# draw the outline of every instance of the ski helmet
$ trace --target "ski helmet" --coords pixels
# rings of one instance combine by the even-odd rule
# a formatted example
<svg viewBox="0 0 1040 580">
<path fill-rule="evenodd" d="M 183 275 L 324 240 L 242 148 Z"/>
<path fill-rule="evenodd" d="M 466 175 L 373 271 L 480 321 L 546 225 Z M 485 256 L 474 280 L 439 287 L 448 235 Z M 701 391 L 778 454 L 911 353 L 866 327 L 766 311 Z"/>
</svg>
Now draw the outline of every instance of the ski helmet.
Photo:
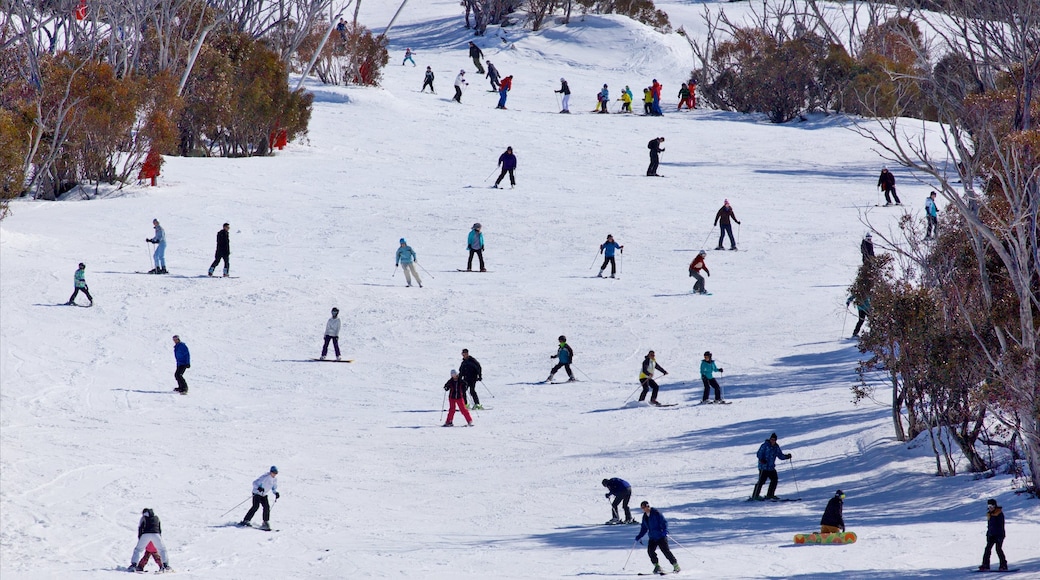
<svg viewBox="0 0 1040 580">
<path fill-rule="evenodd" d="M 332 313 L 334 314 L 338 314 L 339 310 L 338 308 L 334 307 L 331 310 Z"/>
<path fill-rule="evenodd" d="M 269 472 L 275 474 L 279 473 L 278 472 L 278 470 L 276 466 L 272 465 L 270 468 Z"/>
<path fill-rule="evenodd" d="M 705 351 L 703 356 L 706 357 L 711 357 L 712 355 L 713 354 L 709 351 Z"/>
<path fill-rule="evenodd" d="M 79 263 L 78 266 L 81 269 L 85 269 L 85 264 L 83 263 Z"/>
<path fill-rule="evenodd" d="M 482 228 L 482 225 L 478 222 L 473 224 L 472 229 L 477 230 Z"/>
<path fill-rule="evenodd" d="M 564 335 L 560 335 L 558 338 L 559 341 L 562 342 L 566 342 L 566 338 Z"/>
<path fill-rule="evenodd" d="M 700 250 L 698 254 L 699 256 L 703 256 L 706 255 L 706 251 L 704 250 Z"/>
<path fill-rule="evenodd" d="M 406 239 L 404 238 L 400 238 L 399 243 L 403 245 L 407 244 Z"/>
<path fill-rule="evenodd" d="M 456 376 L 458 375 L 458 371 L 455 369 L 451 369 L 450 374 L 452 376 Z"/>
</svg>

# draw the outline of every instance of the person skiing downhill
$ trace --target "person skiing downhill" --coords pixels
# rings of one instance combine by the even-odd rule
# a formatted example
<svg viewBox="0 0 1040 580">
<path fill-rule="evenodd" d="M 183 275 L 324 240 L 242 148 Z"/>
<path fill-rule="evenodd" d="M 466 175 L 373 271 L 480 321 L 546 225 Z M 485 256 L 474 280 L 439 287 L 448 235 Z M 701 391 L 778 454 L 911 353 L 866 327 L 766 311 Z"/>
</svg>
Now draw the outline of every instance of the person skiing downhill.
<svg viewBox="0 0 1040 580">
<path fill-rule="evenodd" d="M 677 573 L 681 570 L 677 560 L 670 550 L 667 538 L 668 532 L 666 518 L 655 508 L 651 508 L 647 501 L 642 501 L 641 506 L 643 513 L 640 531 L 635 540 L 639 542 L 644 535 L 648 535 L 647 551 L 654 568 L 653 572 L 657 574 L 664 574 L 659 562 L 656 551 L 659 546 L 662 553 L 673 567 L 673 573 Z"/>
<path fill-rule="evenodd" d="M 668 372 L 656 362 L 655 352 L 651 350 L 646 356 L 641 366 L 641 371 L 639 375 L 639 382 L 642 387 L 642 391 L 638 401 L 644 401 L 648 393 L 652 389 L 650 404 L 659 406 L 660 405 L 657 401 L 659 386 L 653 379 L 654 372 L 659 369 L 662 373 L 662 377 L 668 375 Z"/>
<path fill-rule="evenodd" d="M 406 48 L 404 58 L 402 62 L 402 66 L 404 66 L 406 62 L 411 62 L 414 68 L 416 64 L 412 57 L 413 53 L 410 48 Z"/>
<path fill-rule="evenodd" d="M 792 454 L 784 454 L 777 442 L 777 433 L 772 433 L 768 439 L 760 446 L 757 453 L 759 477 L 754 489 L 751 499 L 760 501 L 776 499 L 775 492 L 778 481 L 778 476 L 775 467 L 775 461 L 778 457 L 787 460 L 793 458 Z M 770 482 L 765 498 L 760 495 L 761 489 L 767 478 Z"/>
<path fill-rule="evenodd" d="M 480 272 L 486 272 L 483 256 L 483 251 L 485 247 L 483 234 L 481 233 L 482 226 L 479 222 L 473 224 L 467 238 L 467 247 L 469 254 L 467 265 L 467 271 L 472 271 L 472 264 L 474 255 L 478 256 Z"/>
<path fill-rule="evenodd" d="M 480 48 L 476 46 L 474 42 L 470 41 L 469 44 L 469 54 L 477 71 L 478 74 L 485 74 L 485 71 L 481 63 L 481 60 L 484 56 Z"/>
<path fill-rule="evenodd" d="M 893 197 L 896 205 L 902 205 L 900 200 L 896 192 L 894 175 L 889 171 L 887 167 L 883 167 L 877 185 L 884 192 L 886 201 L 885 206 L 891 206 Z"/>
<path fill-rule="evenodd" d="M 612 504 L 612 519 L 606 523 L 610 525 L 623 523 L 630 524 L 634 523 L 629 506 L 629 502 L 632 496 L 632 489 L 630 484 L 625 480 L 618 478 L 602 479 L 602 485 L 608 489 L 605 496 L 608 500 L 612 494 L 614 497 Z M 626 516 L 624 520 L 620 520 L 618 506 L 621 505 Z"/>
<path fill-rule="evenodd" d="M 422 288 L 422 282 L 414 264 L 417 262 L 417 255 L 411 247 L 407 243 L 405 238 L 399 240 L 399 247 L 396 252 L 395 261 L 395 266 L 400 265 L 405 277 L 407 286 L 411 288 L 413 276 L 417 282 L 419 287 Z"/>
<path fill-rule="evenodd" d="M 461 104 L 462 88 L 464 86 L 468 86 L 468 82 L 464 78 L 465 71 L 461 69 L 454 82 L 455 94 L 453 100 Z M 432 91 L 432 85 L 431 88 Z"/>
<path fill-rule="evenodd" d="M 473 402 L 471 409 L 480 410 L 484 409 L 479 400 L 476 387 L 477 382 L 482 381 L 482 368 L 478 360 L 469 355 L 468 349 L 463 349 L 461 353 L 463 359 L 459 368 L 459 372 L 465 382 L 469 387 Z M 462 394 L 463 404 L 467 403 L 464 389 Z"/>
<path fill-rule="evenodd" d="M 487 61 L 487 72 L 485 76 L 486 78 L 490 79 L 491 91 L 498 91 L 500 87 L 499 79 L 501 78 L 499 72 L 495 66 L 493 65 L 491 61 Z"/>
<path fill-rule="evenodd" d="M 704 388 L 702 402 L 706 403 L 709 399 L 710 388 L 714 388 L 714 402 L 719 403 L 724 402 L 722 397 L 721 388 L 718 382 L 714 377 L 714 372 L 725 372 L 722 368 L 717 367 L 716 363 L 712 359 L 712 353 L 706 350 L 700 363 L 700 373 Z"/>
<path fill-rule="evenodd" d="M 659 154 L 666 150 L 660 146 L 665 140 L 664 136 L 649 140 L 648 145 L 650 161 L 646 174 L 648 176 L 658 176 L 657 171 L 659 163 Z"/>
<path fill-rule="evenodd" d="M 610 234 L 608 234 L 604 243 L 600 245 L 600 253 L 604 255 L 604 260 L 596 277 L 602 277 L 608 263 L 611 267 L 611 271 L 610 278 L 616 278 L 615 252 L 619 250 L 622 254 L 624 246 L 618 244 Z"/>
<path fill-rule="evenodd" d="M 987 540 L 982 563 L 978 569 L 982 571 L 990 570 L 991 549 L 995 546 L 999 562 L 998 570 L 1003 571 L 1008 571 L 1008 562 L 1002 549 L 1002 545 L 1005 538 L 1005 518 L 1001 508 L 995 499 L 989 499 L 987 502 L 987 530 L 986 534 Z"/>
<path fill-rule="evenodd" d="M 76 305 L 75 300 L 81 290 L 85 294 L 89 301 L 89 306 L 93 306 L 93 300 L 85 280 L 85 269 L 86 267 L 84 263 L 79 263 L 78 268 L 74 274 L 74 291 L 65 305 Z"/>
<path fill-rule="evenodd" d="M 230 252 L 229 231 L 230 227 L 228 223 L 224 223 L 221 230 L 217 232 L 216 241 L 215 258 L 208 270 L 208 276 L 213 276 L 216 267 L 222 259 L 224 263 L 223 277 L 229 277 L 229 260 Z"/>
<path fill-rule="evenodd" d="M 268 498 L 269 492 L 274 494 L 276 501 L 280 498 L 280 494 L 277 490 L 277 479 L 278 471 L 277 467 L 272 465 L 268 472 L 258 477 L 252 484 L 252 505 L 241 522 L 237 524 L 241 527 L 251 526 L 250 520 L 259 508 L 263 508 L 262 514 L 263 522 L 259 529 L 267 531 L 272 530 L 269 524 L 271 508 Z"/>
<path fill-rule="evenodd" d="M 845 531 L 845 524 L 843 518 L 843 502 L 845 495 L 843 491 L 839 489 L 832 498 L 828 501 L 823 515 L 820 521 L 820 526 L 821 534 L 835 533 Z"/>
<path fill-rule="evenodd" d="M 559 113 L 570 113 L 569 108 L 569 103 L 571 92 L 568 83 L 562 76 L 560 80 L 561 84 L 561 88 L 554 93 L 560 93 L 563 95 L 562 100 L 562 109 Z"/>
<path fill-rule="evenodd" d="M 424 77 L 424 81 L 420 93 L 424 92 L 426 87 L 428 86 L 433 94 L 436 94 L 433 84 L 435 77 L 435 75 L 430 66 L 427 66 Z"/>
<path fill-rule="evenodd" d="M 576 381 L 570 366 L 572 364 L 574 354 L 572 348 L 567 344 L 565 335 L 562 335 L 558 337 L 559 343 L 557 354 L 551 355 L 550 359 L 558 359 L 558 363 L 552 368 L 548 377 L 544 382 L 551 383 L 555 374 L 561 367 L 565 369 L 569 378 L 567 382 L 572 382 Z"/>
<path fill-rule="evenodd" d="M 132 562 L 126 571 L 135 572 L 143 571 L 150 557 L 154 558 L 160 569 L 164 571 L 170 570 L 167 550 L 162 538 L 161 521 L 151 508 L 143 508 L 137 534 L 138 540 L 132 555 Z M 155 551 L 149 551 L 149 543 Z"/>
<path fill-rule="evenodd" d="M 724 237 L 728 234 L 730 242 L 730 250 L 738 250 L 734 238 L 731 225 L 731 220 L 739 224 L 742 223 L 736 219 L 735 215 L 728 199 L 724 199 L 724 204 L 717 212 L 713 225 L 720 225 L 720 235 L 716 250 L 722 250 Z"/>
<path fill-rule="evenodd" d="M 333 343 L 336 360 L 341 360 L 341 353 L 338 341 L 338 337 L 341 326 L 341 321 L 338 317 L 339 311 L 337 307 L 331 308 L 331 316 L 326 325 L 324 336 L 324 342 L 320 358 L 320 360 L 325 360 L 328 353 L 328 348 L 330 341 Z"/>
<path fill-rule="evenodd" d="M 925 237 L 926 240 L 938 236 L 938 223 L 937 218 L 938 210 L 935 202 L 937 194 L 937 191 L 931 191 L 929 196 L 926 200 L 925 204 L 925 208 L 927 224 L 927 229 Z"/>
<path fill-rule="evenodd" d="M 498 109 L 506 109 L 506 106 L 505 106 L 509 91 L 511 90 L 513 77 L 514 76 L 510 75 L 501 80 L 498 91 L 499 93 L 499 101 L 496 107 Z"/>
<path fill-rule="evenodd" d="M 702 269 L 706 275 L 710 277 L 710 272 L 705 263 L 706 252 L 702 249 L 695 258 L 691 262 L 689 266 L 689 276 L 694 277 L 696 281 L 691 292 L 698 294 L 708 294 L 705 285 L 705 278 L 699 274 Z"/>
<path fill-rule="evenodd" d="M 157 219 L 153 219 L 154 236 L 145 241 L 157 245 L 153 255 L 153 260 L 155 265 L 154 269 L 148 272 L 150 274 L 164 274 L 168 273 L 166 269 L 165 258 L 166 241 L 165 232 Z"/>
<path fill-rule="evenodd" d="M 443 388 L 448 392 L 449 408 L 446 420 L 443 426 L 448 427 L 453 426 L 453 419 L 457 408 L 466 420 L 468 426 L 473 426 L 472 418 L 466 407 L 465 400 L 465 395 L 467 388 L 467 382 L 460 376 L 458 371 L 453 368 L 450 372 L 451 377 L 445 384 Z"/>
<path fill-rule="evenodd" d="M 865 266 L 868 262 L 875 257 L 873 241 L 872 240 L 872 234 L 868 232 L 863 239 L 860 246 L 862 262 Z"/>
<path fill-rule="evenodd" d="M 174 352 L 176 363 L 176 368 L 174 376 L 178 386 L 174 390 L 185 396 L 188 391 L 188 387 L 183 375 L 186 370 L 190 368 L 190 353 L 186 344 L 181 341 L 178 335 L 174 335 L 172 339 L 174 343 Z"/>
<path fill-rule="evenodd" d="M 495 182 L 493 187 L 498 188 L 499 184 L 508 172 L 511 188 L 516 186 L 514 172 L 517 166 L 517 160 L 514 154 L 511 146 L 509 146 L 504 153 L 499 156 L 498 163 L 502 168 L 500 174 Z M 505 86 L 505 80 L 502 85 Z"/>
</svg>

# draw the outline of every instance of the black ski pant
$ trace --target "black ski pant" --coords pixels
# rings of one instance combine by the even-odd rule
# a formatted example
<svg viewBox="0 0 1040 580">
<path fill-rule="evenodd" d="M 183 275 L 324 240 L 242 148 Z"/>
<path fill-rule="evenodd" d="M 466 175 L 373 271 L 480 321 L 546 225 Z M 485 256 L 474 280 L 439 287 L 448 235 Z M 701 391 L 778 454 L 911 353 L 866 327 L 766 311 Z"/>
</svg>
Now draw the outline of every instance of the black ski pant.
<svg viewBox="0 0 1040 580">
<path fill-rule="evenodd" d="M 478 381 L 475 377 L 463 377 L 463 378 L 469 386 L 469 391 L 473 401 L 473 406 L 480 405 L 479 397 L 477 393 L 476 385 Z M 468 404 L 465 390 L 463 390 L 462 395 L 463 403 Z"/>
<path fill-rule="evenodd" d="M 511 186 L 515 186 L 514 168 L 507 169 L 503 168 L 500 175 L 495 183 L 496 186 L 501 182 L 508 172 Z"/>
<path fill-rule="evenodd" d="M 570 367 L 570 363 L 564 363 L 560 362 L 554 366 L 551 370 L 550 375 L 554 375 L 560 368 L 564 368 L 566 371 L 569 378 L 573 379 L 574 377 Z"/>
<path fill-rule="evenodd" d="M 337 357 L 341 356 L 340 349 L 338 343 L 338 336 L 333 336 L 326 335 L 324 338 L 324 344 L 322 350 L 321 356 L 323 357 L 327 356 L 329 343 L 331 341 L 334 347 L 334 351 Z"/>
<path fill-rule="evenodd" d="M 433 86 L 433 82 L 428 80 L 423 83 L 421 91 L 422 93 L 428 85 L 432 93 L 435 93 L 435 90 Z"/>
<path fill-rule="evenodd" d="M 669 562 L 674 565 L 678 562 L 669 548 L 667 537 L 666 537 L 655 540 L 648 540 L 647 549 L 651 562 L 656 566 L 659 564 L 659 560 L 656 551 L 659 546 L 662 553 Z"/>
<path fill-rule="evenodd" d="M 867 316 L 866 312 L 862 310 L 858 310 L 858 317 L 859 315 L 858 321 L 854 329 L 853 334 L 854 337 L 858 336 L 860 331 Z"/>
<path fill-rule="evenodd" d="M 648 377 L 640 380 L 640 384 L 642 385 L 642 390 L 639 401 L 644 401 L 648 392 L 652 389 L 652 393 L 650 401 L 652 403 L 656 402 L 659 386 L 653 379 Z"/>
<path fill-rule="evenodd" d="M 987 542 L 983 557 L 982 566 L 989 569 L 992 549 L 995 545 L 1001 568 L 1007 566 L 1007 561 L 1002 549 L 1002 544 L 1004 540 L 1004 537 L 987 536 Z"/>
<path fill-rule="evenodd" d="M 455 94 L 453 98 L 454 101 L 461 103 L 462 90 L 460 86 L 456 85 L 455 86 Z"/>
<path fill-rule="evenodd" d="M 723 245 L 724 237 L 728 234 L 730 242 L 730 249 L 735 249 L 736 247 L 731 224 L 727 223 L 721 223 L 720 226 L 720 235 L 719 240 L 717 245 L 717 249 L 722 249 Z"/>
<path fill-rule="evenodd" d="M 655 176 L 658 168 L 659 162 L 659 153 L 652 151 L 650 153 L 650 162 L 649 166 L 647 170 L 647 176 Z"/>
<path fill-rule="evenodd" d="M 612 276 L 616 274 L 616 270 L 615 257 L 613 256 L 606 256 L 602 265 L 601 264 L 600 273 L 604 271 L 608 264 L 611 266 L 611 274 Z"/>
<path fill-rule="evenodd" d="M 653 111 L 652 110 L 652 103 L 644 102 L 644 114 L 647 115 L 651 115 Z"/>
<path fill-rule="evenodd" d="M 186 369 L 190 368 L 190 365 L 177 365 L 175 373 L 175 379 L 180 390 L 187 391 L 188 387 L 183 375 Z"/>
<path fill-rule="evenodd" d="M 705 277 L 701 276 L 698 271 L 694 270 L 690 270 L 690 275 L 696 279 L 693 289 L 694 292 L 705 292 Z"/>
<path fill-rule="evenodd" d="M 702 375 L 702 380 L 704 387 L 702 401 L 707 401 L 709 397 L 710 388 L 714 388 L 715 397 L 715 401 L 722 401 L 721 387 L 716 379 L 707 377 Z"/>
<path fill-rule="evenodd" d="M 483 257 L 482 253 L 483 249 L 478 250 L 470 249 L 469 252 L 469 256 L 467 264 L 467 270 L 471 270 L 474 254 L 478 257 L 479 261 L 479 265 L 481 270 L 485 270 L 485 266 Z"/>
<path fill-rule="evenodd" d="M 777 471 L 773 469 L 760 470 L 759 471 L 760 475 L 754 489 L 753 497 L 758 497 L 765 482 L 768 479 L 770 483 L 765 497 L 770 498 L 774 497 L 778 481 Z"/>
<path fill-rule="evenodd" d="M 86 285 L 81 288 L 79 287 L 75 287 L 74 292 L 71 296 L 68 302 L 73 304 L 75 300 L 81 290 L 87 297 L 92 304 L 92 297 Z"/>
<path fill-rule="evenodd" d="M 243 521 L 248 523 L 262 505 L 263 510 L 262 512 L 263 522 L 268 523 L 270 516 L 270 505 L 267 496 L 263 496 L 258 494 L 253 494 L 252 499 L 252 505 L 250 509 L 246 514 Z"/>
<path fill-rule="evenodd" d="M 933 231 L 935 236 L 939 235 L 938 234 L 938 229 L 937 216 L 926 215 L 927 221 L 927 227 L 926 238 L 929 238 L 933 236 Z"/>
<path fill-rule="evenodd" d="M 619 519 L 618 505 L 621 505 L 625 514 L 625 520 L 631 520 L 632 518 L 629 506 L 629 502 L 632 494 L 631 488 L 629 488 L 617 495 L 616 494 L 612 504 L 612 515 L 614 519 Z"/>
<path fill-rule="evenodd" d="M 211 276 L 215 269 L 223 259 L 224 264 L 223 273 L 226 277 L 229 273 L 229 255 L 219 255 L 218 257 L 217 255 L 209 268 L 209 273 Z"/>
<path fill-rule="evenodd" d="M 897 194 L 894 186 L 883 190 L 886 200 L 886 204 L 892 204 L 891 198 L 894 198 L 896 204 L 902 204 Z"/>
</svg>

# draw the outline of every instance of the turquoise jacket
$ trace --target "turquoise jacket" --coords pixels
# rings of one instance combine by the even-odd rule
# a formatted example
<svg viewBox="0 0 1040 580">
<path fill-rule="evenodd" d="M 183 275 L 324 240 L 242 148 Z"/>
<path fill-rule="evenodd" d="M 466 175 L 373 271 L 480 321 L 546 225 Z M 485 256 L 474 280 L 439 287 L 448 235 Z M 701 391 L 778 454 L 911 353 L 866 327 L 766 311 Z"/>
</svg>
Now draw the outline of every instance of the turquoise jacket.
<svg viewBox="0 0 1040 580">
<path fill-rule="evenodd" d="M 86 288 L 87 286 L 85 280 L 85 269 L 77 269 L 74 276 L 75 286 L 77 288 Z"/>
<path fill-rule="evenodd" d="M 719 370 L 715 362 L 716 361 L 706 361 L 702 360 L 700 363 L 700 372 L 702 376 L 708 379 L 713 379 L 713 373 Z"/>
<path fill-rule="evenodd" d="M 471 230 L 468 236 L 467 249 L 478 250 L 482 250 L 484 247 L 484 239 L 483 234 L 478 232 L 475 230 Z"/>
<path fill-rule="evenodd" d="M 405 245 L 398 248 L 396 255 L 395 264 L 409 264 L 417 260 L 417 256 L 413 249 L 409 245 Z"/>
</svg>

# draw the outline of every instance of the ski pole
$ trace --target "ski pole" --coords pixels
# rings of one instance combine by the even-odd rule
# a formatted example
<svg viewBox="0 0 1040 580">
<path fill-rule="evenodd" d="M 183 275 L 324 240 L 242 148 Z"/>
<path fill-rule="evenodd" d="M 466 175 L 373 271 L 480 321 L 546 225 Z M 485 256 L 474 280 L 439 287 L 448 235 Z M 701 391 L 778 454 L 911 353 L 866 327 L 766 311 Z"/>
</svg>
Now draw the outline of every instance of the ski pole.
<svg viewBox="0 0 1040 580">
<path fill-rule="evenodd" d="M 584 376 L 585 376 L 587 380 L 592 381 L 592 379 L 583 371 L 579 368 L 572 364 L 571 366 L 575 368 L 577 370 Z"/>
<path fill-rule="evenodd" d="M 627 403 L 636 392 L 640 390 L 643 386 L 642 382 L 640 382 L 640 385 L 624 400 L 624 403 Z"/>
<path fill-rule="evenodd" d="M 796 475 L 795 476 L 793 465 L 793 459 L 788 459 L 791 472 L 796 488 L 796 493 L 798 497 L 800 497 L 800 493 Z"/>
<path fill-rule="evenodd" d="M 638 541 L 639 540 L 634 540 L 632 544 L 631 548 L 629 552 L 624 565 L 622 569 L 624 570 L 627 568 L 627 564 L 629 563 L 632 553 L 634 552 L 635 546 Z"/>
<path fill-rule="evenodd" d="M 558 106 L 557 104 L 557 109 L 562 109 L 562 106 L 560 100 L 559 94 L 554 91 L 554 97 L 555 95 Z"/>
<path fill-rule="evenodd" d="M 674 536 L 668 535 L 670 536 L 666 536 L 669 538 L 678 546 L 692 555 L 690 556 L 696 556 L 692 551 L 688 549 L 682 544 L 675 539 Z"/>
<path fill-rule="evenodd" d="M 498 171 L 498 167 L 496 165 L 496 168 L 482 181 L 486 182 L 489 178 L 493 176 L 496 171 Z"/>
<path fill-rule="evenodd" d="M 146 254 L 148 257 L 148 261 L 151 263 L 153 260 L 151 249 L 147 246 L 148 241 L 147 243 L 146 241 Z"/>
<path fill-rule="evenodd" d="M 396 272 L 398 268 L 398 264 L 395 264 L 395 269 L 392 275 L 392 279 L 393 278 L 396 276 Z"/>
<path fill-rule="evenodd" d="M 435 279 L 435 277 L 427 270 L 420 264 L 416 260 L 414 263 L 418 265 L 422 269 L 424 273 L 428 275 L 431 279 Z"/>
<path fill-rule="evenodd" d="M 251 499 L 251 497 L 250 497 L 245 500 L 244 500 L 232 508 L 222 514 L 221 514 L 220 518 L 230 513 Z"/>
<path fill-rule="evenodd" d="M 843 323 L 841 335 L 840 339 L 844 339 L 844 335 L 846 324 L 848 311 L 848 306 L 847 304 L 843 317 Z"/>
<path fill-rule="evenodd" d="M 705 237 L 700 246 L 700 248 L 704 248 L 704 247 L 712 233 L 712 230 L 709 230 L 708 234 Z"/>
<path fill-rule="evenodd" d="M 589 268 L 591 270 L 596 264 L 599 260 L 599 254 L 597 254 Z"/>
<path fill-rule="evenodd" d="M 481 380 L 478 382 L 480 382 L 492 397 L 493 398 L 495 398 L 495 396 L 487 387 L 485 383 Z"/>
<path fill-rule="evenodd" d="M 447 391 L 444 392 L 444 396 L 442 399 L 442 407 L 441 422 L 443 423 L 444 418 L 444 414 L 446 411 L 445 405 L 446 403 Z"/>
<path fill-rule="evenodd" d="M 618 275 L 620 278 L 620 276 L 623 272 L 623 250 L 619 253 L 618 258 Z"/>
<path fill-rule="evenodd" d="M 738 221 L 737 245 L 739 248 L 740 241 L 740 237 L 741 225 Z"/>
</svg>

